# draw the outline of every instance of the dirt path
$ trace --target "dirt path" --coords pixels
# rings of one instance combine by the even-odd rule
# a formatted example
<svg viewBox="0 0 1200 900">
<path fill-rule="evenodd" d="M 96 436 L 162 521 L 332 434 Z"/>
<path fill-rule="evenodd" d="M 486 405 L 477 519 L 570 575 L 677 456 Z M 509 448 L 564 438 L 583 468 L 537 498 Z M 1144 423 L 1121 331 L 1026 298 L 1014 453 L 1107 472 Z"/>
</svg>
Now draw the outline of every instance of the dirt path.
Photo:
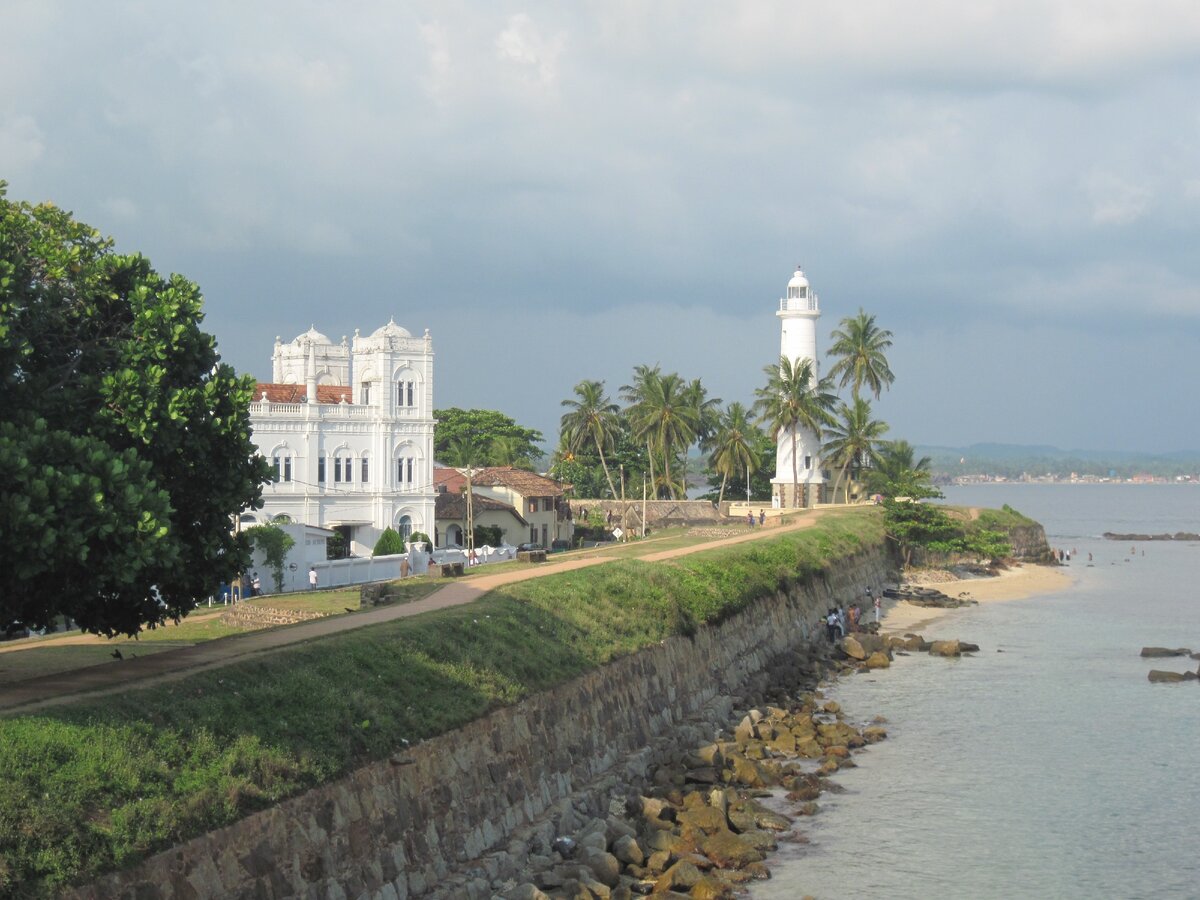
<svg viewBox="0 0 1200 900">
<path fill-rule="evenodd" d="M 367 626 L 470 603 L 495 588 L 525 580 L 605 564 L 620 558 L 634 558 L 652 562 L 668 560 L 715 548 L 734 545 L 812 526 L 826 511 L 818 509 L 783 527 L 747 530 L 745 534 L 634 557 L 596 555 L 552 563 L 528 569 L 472 577 L 469 581 L 453 582 L 422 599 L 403 605 L 391 606 L 204 642 L 189 647 L 43 676 L 7 686 L 0 697 L 0 714 L 14 711 L 27 712 L 72 701 L 81 695 L 95 696 L 180 678 L 195 672 L 220 667 L 249 656 L 275 651 L 295 644 Z"/>
</svg>

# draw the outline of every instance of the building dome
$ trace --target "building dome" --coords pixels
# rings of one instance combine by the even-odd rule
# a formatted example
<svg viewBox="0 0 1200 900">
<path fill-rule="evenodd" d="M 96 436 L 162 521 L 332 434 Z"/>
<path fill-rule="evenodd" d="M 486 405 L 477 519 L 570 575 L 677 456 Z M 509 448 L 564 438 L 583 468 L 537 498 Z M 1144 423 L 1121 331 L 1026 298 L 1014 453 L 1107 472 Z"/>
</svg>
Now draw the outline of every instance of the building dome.
<svg viewBox="0 0 1200 900">
<path fill-rule="evenodd" d="M 788 288 L 808 287 L 809 283 L 801 268 L 798 267 L 788 283 Z M 790 289 L 789 296 L 792 296 Z"/>
<path fill-rule="evenodd" d="M 307 332 L 297 336 L 293 342 L 295 344 L 300 344 L 309 343 L 321 345 L 331 345 L 332 343 L 329 337 L 317 331 L 313 325 Z"/>
<path fill-rule="evenodd" d="M 395 323 L 394 319 L 390 319 L 388 323 L 374 331 L 371 336 L 373 338 L 411 338 L 410 332 Z"/>
</svg>

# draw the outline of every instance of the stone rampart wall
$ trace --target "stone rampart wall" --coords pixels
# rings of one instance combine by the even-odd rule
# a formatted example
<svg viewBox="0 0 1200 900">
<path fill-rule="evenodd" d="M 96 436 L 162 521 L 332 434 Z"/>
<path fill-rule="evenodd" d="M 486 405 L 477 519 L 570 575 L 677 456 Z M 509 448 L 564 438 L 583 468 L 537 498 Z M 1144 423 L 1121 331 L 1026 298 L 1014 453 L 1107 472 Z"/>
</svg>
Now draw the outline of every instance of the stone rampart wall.
<svg viewBox="0 0 1200 900">
<path fill-rule="evenodd" d="M 895 574 L 883 546 L 854 557 L 835 561 L 827 573 L 790 594 L 765 598 L 724 623 L 700 629 L 694 637 L 673 638 L 507 708 L 236 823 L 156 855 L 134 869 L 107 877 L 73 894 L 81 898 L 137 897 L 141 900 L 230 897 L 374 898 L 388 900 L 422 897 L 489 897 L 492 881 L 516 875 L 513 848 L 532 833 L 551 831 L 582 805 L 600 813 L 630 785 L 641 784 L 651 766 L 686 742 L 691 746 L 710 739 L 714 709 L 761 676 L 773 659 L 805 642 L 826 607 L 858 598 L 866 587 L 879 588 Z"/>
</svg>

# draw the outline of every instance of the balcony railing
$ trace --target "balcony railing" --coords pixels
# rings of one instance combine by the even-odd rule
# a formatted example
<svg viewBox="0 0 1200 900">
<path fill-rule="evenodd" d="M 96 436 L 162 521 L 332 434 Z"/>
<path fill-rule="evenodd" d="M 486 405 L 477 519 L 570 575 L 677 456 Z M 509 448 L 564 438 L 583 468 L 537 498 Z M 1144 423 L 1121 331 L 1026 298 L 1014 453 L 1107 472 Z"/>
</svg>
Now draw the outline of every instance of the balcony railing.
<svg viewBox="0 0 1200 900">
<path fill-rule="evenodd" d="M 818 298 L 816 294 L 811 292 L 807 298 L 784 298 L 780 299 L 780 311 L 819 311 Z"/>
</svg>

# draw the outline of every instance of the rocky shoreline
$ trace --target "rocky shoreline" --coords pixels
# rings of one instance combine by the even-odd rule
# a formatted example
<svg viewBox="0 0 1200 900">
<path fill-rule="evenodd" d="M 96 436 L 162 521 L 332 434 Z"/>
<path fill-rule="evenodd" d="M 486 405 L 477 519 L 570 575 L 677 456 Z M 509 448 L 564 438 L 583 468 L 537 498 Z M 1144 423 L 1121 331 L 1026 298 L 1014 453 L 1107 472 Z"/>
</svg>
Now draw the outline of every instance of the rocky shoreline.
<svg viewBox="0 0 1200 900">
<path fill-rule="evenodd" d="M 518 872 L 494 895 L 509 900 L 616 900 L 644 895 L 712 900 L 737 896 L 750 881 L 770 878 L 769 855 L 782 843 L 808 843 L 797 823 L 819 813 L 819 796 L 840 790 L 832 778 L 840 769 L 855 766 L 854 754 L 888 736 L 883 719 L 856 723 L 836 702 L 822 697 L 821 680 L 889 667 L 896 653 L 926 652 L 947 658 L 978 650 L 978 646 L 960 641 L 928 641 L 919 634 L 881 636 L 869 630 L 845 636 L 835 646 L 819 640 L 776 661 L 754 697 L 734 697 L 711 741 L 679 749 L 650 771 L 644 784 L 611 785 L 607 810 L 563 808 L 553 824 L 547 823 L 509 851 L 520 861 Z"/>
</svg>

